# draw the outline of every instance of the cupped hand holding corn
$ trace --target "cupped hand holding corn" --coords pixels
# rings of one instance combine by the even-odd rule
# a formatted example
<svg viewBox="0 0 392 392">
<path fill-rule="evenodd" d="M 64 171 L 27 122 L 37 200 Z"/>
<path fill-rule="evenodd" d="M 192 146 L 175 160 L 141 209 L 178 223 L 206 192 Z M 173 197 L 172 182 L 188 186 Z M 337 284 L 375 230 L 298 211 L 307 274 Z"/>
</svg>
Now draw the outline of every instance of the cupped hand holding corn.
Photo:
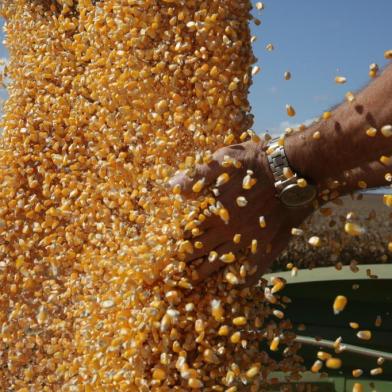
<svg viewBox="0 0 392 392">
<path fill-rule="evenodd" d="M 171 181 L 171 187 L 181 187 L 182 193 L 191 197 L 208 187 L 214 195 L 215 203 L 203 212 L 206 217 L 196 231 L 188 230 L 187 234 L 192 240 L 194 247 L 193 251 L 188 257 L 188 261 L 204 258 L 199 269 L 200 279 L 208 276 L 227 264 L 235 261 L 246 255 L 248 260 L 257 266 L 257 273 L 253 274 L 247 281 L 248 285 L 256 281 L 288 243 L 290 236 L 291 228 L 300 225 L 312 211 L 311 206 L 298 209 L 290 209 L 283 205 L 277 197 L 272 173 L 267 161 L 266 140 L 258 142 L 251 141 L 222 148 L 215 153 L 210 163 L 197 166 L 193 176 L 189 176 L 182 172 L 175 176 Z"/>
</svg>

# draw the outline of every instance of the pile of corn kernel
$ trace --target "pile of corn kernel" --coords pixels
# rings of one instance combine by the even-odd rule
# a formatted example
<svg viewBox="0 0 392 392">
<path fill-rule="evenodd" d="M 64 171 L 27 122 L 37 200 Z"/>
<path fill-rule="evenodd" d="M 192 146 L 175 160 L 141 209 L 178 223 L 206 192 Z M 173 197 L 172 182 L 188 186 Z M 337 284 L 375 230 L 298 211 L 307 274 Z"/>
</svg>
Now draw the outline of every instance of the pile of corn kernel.
<svg viewBox="0 0 392 392">
<path fill-rule="evenodd" d="M 8 391 L 189 391 L 259 391 L 262 386 L 276 381 L 269 375 L 273 371 L 285 371 L 296 379 L 302 367 L 290 322 L 284 319 L 284 309 L 289 300 L 278 294 L 284 282 L 244 289 L 237 288 L 255 269 L 243 258 L 197 286 L 197 268 L 184 261 L 190 245 L 182 236 L 185 225 L 196 226 L 204 219 L 203 210 L 214 201 L 210 194 L 191 201 L 165 185 L 177 169 L 192 169 L 196 163 L 207 162 L 216 148 L 235 142 L 253 123 L 247 96 L 251 80 L 252 53 L 248 26 L 251 7 L 248 0 L 104 0 L 2 0 L 0 13 L 6 20 L 6 43 L 10 56 L 7 72 L 9 98 L 4 106 L 3 133 L 0 145 L 0 283 L 0 376 L 2 388 Z M 228 270 L 239 279 L 229 284 L 224 276 Z M 261 342 L 270 349 L 260 351 Z"/>
</svg>

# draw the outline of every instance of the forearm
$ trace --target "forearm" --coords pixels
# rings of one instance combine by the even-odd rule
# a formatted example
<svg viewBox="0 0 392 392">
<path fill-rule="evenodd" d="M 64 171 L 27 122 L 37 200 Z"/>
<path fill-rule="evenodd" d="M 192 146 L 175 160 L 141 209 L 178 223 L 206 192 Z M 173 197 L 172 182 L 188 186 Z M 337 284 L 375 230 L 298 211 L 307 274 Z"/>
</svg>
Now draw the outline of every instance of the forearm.
<svg viewBox="0 0 392 392">
<path fill-rule="evenodd" d="M 355 95 L 355 102 L 346 102 L 342 104 L 332 112 L 332 116 L 328 119 L 317 122 L 304 131 L 296 132 L 285 139 L 285 149 L 290 165 L 302 176 L 311 180 L 318 185 L 329 178 L 337 176 L 344 171 L 361 165 L 366 162 L 376 161 L 383 155 L 390 155 L 392 151 L 392 137 L 385 137 L 379 130 L 387 124 L 392 124 L 392 64 L 383 73 L 361 92 Z M 369 137 L 366 132 L 371 127 L 378 129 L 376 137 Z M 313 136 L 317 132 L 321 133 L 318 139 Z"/>
</svg>

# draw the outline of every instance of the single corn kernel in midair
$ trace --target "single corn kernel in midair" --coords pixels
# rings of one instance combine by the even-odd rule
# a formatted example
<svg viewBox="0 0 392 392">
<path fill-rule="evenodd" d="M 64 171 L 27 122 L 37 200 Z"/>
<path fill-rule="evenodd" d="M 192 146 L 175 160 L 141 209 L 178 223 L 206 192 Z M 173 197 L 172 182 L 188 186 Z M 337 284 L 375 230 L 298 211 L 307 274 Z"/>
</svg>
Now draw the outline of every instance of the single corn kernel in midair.
<svg viewBox="0 0 392 392">
<path fill-rule="evenodd" d="M 203 244 L 201 241 L 195 241 L 194 246 L 196 249 L 202 249 L 204 245 Z"/>
<path fill-rule="evenodd" d="M 370 374 L 373 376 L 381 375 L 383 373 L 383 369 L 380 367 L 376 368 L 375 368 L 370 371 Z"/>
<path fill-rule="evenodd" d="M 241 241 L 241 234 L 238 234 L 238 233 L 233 236 L 233 241 L 235 244 L 239 244 Z"/>
<path fill-rule="evenodd" d="M 259 224 L 261 228 L 266 228 L 267 224 L 266 226 L 266 221 L 264 216 L 260 216 L 259 219 Z"/>
<path fill-rule="evenodd" d="M 245 207 L 248 203 L 248 202 L 246 198 L 242 196 L 240 196 L 236 198 L 236 204 L 239 205 L 237 206 L 242 208 Z"/>
<path fill-rule="evenodd" d="M 331 358 L 332 356 L 332 355 L 326 352 L 320 351 L 317 354 L 317 358 L 323 361 L 325 361 Z"/>
<path fill-rule="evenodd" d="M 380 315 L 377 315 L 376 319 L 374 323 L 374 324 L 376 327 L 380 327 L 382 324 L 382 319 Z M 389 249 L 392 253 L 392 242 L 388 243 L 391 244 L 391 249 Z"/>
<path fill-rule="evenodd" d="M 221 257 L 220 255 L 220 260 L 225 263 L 233 263 L 236 259 L 235 255 L 231 252 L 224 254 Z"/>
<path fill-rule="evenodd" d="M 373 63 L 369 65 L 369 77 L 373 78 L 377 76 L 379 70 L 379 66 L 375 63 Z"/>
<path fill-rule="evenodd" d="M 216 261 L 218 257 L 218 253 L 215 251 L 211 251 L 208 256 L 208 260 L 209 262 L 213 262 Z"/>
<path fill-rule="evenodd" d="M 333 358 L 329 358 L 326 362 L 326 366 L 331 369 L 338 369 L 342 366 L 342 362 L 340 358 L 336 358 L 332 357 Z"/>
<path fill-rule="evenodd" d="M 230 180 L 230 177 L 228 173 L 223 173 L 217 178 L 216 182 L 216 186 L 218 187 L 226 183 Z"/>
<path fill-rule="evenodd" d="M 228 210 L 225 208 L 221 208 L 218 210 L 218 214 L 221 219 L 222 219 L 227 225 L 230 219 L 230 216 Z"/>
<path fill-rule="evenodd" d="M 284 79 L 286 80 L 290 80 L 292 75 L 291 76 L 291 72 L 287 71 L 284 73 Z"/>
<path fill-rule="evenodd" d="M 258 241 L 255 239 L 254 238 L 251 242 L 251 252 L 252 254 L 256 254 L 257 253 Z"/>
<path fill-rule="evenodd" d="M 380 160 L 381 163 L 387 166 L 391 165 L 392 163 L 392 156 L 383 156 L 385 155 L 381 156 L 379 160 Z"/>
<path fill-rule="evenodd" d="M 225 274 L 225 278 L 229 284 L 236 285 L 240 283 L 240 282 L 237 276 L 231 272 L 229 272 Z"/>
<path fill-rule="evenodd" d="M 384 364 L 385 360 L 385 358 L 383 357 L 378 357 L 377 360 L 377 364 L 380 366 Z"/>
<path fill-rule="evenodd" d="M 260 72 L 261 68 L 258 66 L 254 66 L 252 69 L 252 76 L 254 76 L 258 74 Z"/>
<path fill-rule="evenodd" d="M 205 179 L 203 178 L 199 180 L 193 185 L 192 190 L 193 192 L 197 193 L 201 192 L 201 191 L 203 188 L 205 183 Z"/>
<path fill-rule="evenodd" d="M 364 228 L 357 224 L 352 222 L 346 222 L 344 228 L 345 232 L 348 234 L 352 236 L 359 236 L 365 233 L 366 230 Z"/>
<path fill-rule="evenodd" d="M 278 337 L 274 337 L 270 345 L 270 350 L 273 351 L 277 351 L 279 347 L 280 342 L 280 338 Z"/>
<path fill-rule="evenodd" d="M 372 127 L 366 130 L 366 132 L 367 136 L 371 137 L 375 137 L 377 133 L 377 129 L 373 127 Z"/>
<path fill-rule="evenodd" d="M 392 136 L 392 125 L 388 125 L 390 124 L 386 125 L 381 128 L 381 132 L 384 137 L 388 138 Z"/>
<path fill-rule="evenodd" d="M 263 10 L 265 7 L 263 2 L 257 2 L 255 5 L 256 9 L 259 10 Z"/>
<path fill-rule="evenodd" d="M 338 84 L 345 84 L 347 81 L 346 77 L 340 76 L 336 76 L 335 78 L 335 82 Z"/>
<path fill-rule="evenodd" d="M 370 340 L 372 338 L 372 334 L 370 330 L 362 330 L 357 332 L 357 337 L 362 340 Z"/>
<path fill-rule="evenodd" d="M 346 297 L 342 295 L 338 295 L 335 299 L 333 305 L 333 310 L 335 315 L 336 315 L 342 312 L 346 306 L 348 301 Z"/>
<path fill-rule="evenodd" d="M 354 383 L 352 390 L 352 392 L 363 392 L 363 385 L 360 383 Z"/>
<path fill-rule="evenodd" d="M 324 120 L 328 120 L 330 117 L 331 119 L 332 113 L 328 111 L 327 111 L 323 113 L 322 117 Z"/>
<path fill-rule="evenodd" d="M 273 281 L 273 287 L 271 289 L 271 293 L 274 294 L 280 291 L 285 287 L 285 283 L 282 279 L 276 278 Z"/>
<path fill-rule="evenodd" d="M 311 246 L 318 247 L 321 245 L 321 241 L 319 237 L 317 236 L 313 236 L 309 238 L 308 242 Z"/>
<path fill-rule="evenodd" d="M 308 185 L 306 180 L 302 178 L 300 178 L 297 180 L 297 184 L 300 188 L 304 188 L 308 186 L 306 185 Z"/>
<path fill-rule="evenodd" d="M 386 50 L 384 53 L 385 60 L 386 59 L 392 59 L 392 50 Z"/>
<path fill-rule="evenodd" d="M 323 366 L 323 362 L 319 360 L 316 360 L 312 366 L 311 368 L 311 372 L 314 373 L 318 373 L 321 369 Z"/>
<path fill-rule="evenodd" d="M 354 369 L 352 372 L 353 377 L 357 378 L 361 376 L 363 374 L 363 370 L 361 369 Z"/>
<path fill-rule="evenodd" d="M 270 43 L 266 45 L 266 50 L 270 52 L 274 50 L 274 45 L 271 43 Z"/>
<path fill-rule="evenodd" d="M 383 203 L 388 207 L 392 207 L 392 195 L 383 195 Z"/>
<path fill-rule="evenodd" d="M 366 189 L 368 187 L 366 182 L 362 180 L 358 181 L 358 187 L 361 189 Z"/>
<path fill-rule="evenodd" d="M 350 322 L 349 325 L 352 329 L 357 329 L 359 328 L 359 324 L 356 322 Z"/>
<path fill-rule="evenodd" d="M 244 177 L 243 182 L 242 186 L 244 188 L 242 189 L 249 190 L 256 184 L 257 180 L 254 178 L 253 178 L 248 174 Z"/>
<path fill-rule="evenodd" d="M 284 313 L 281 311 L 276 309 L 274 310 L 273 311 L 273 315 L 279 319 L 283 319 L 284 317 Z"/>
<path fill-rule="evenodd" d="M 294 117 L 296 114 L 296 112 L 292 105 L 288 104 L 286 104 L 286 111 L 288 116 L 290 117 Z"/>
</svg>

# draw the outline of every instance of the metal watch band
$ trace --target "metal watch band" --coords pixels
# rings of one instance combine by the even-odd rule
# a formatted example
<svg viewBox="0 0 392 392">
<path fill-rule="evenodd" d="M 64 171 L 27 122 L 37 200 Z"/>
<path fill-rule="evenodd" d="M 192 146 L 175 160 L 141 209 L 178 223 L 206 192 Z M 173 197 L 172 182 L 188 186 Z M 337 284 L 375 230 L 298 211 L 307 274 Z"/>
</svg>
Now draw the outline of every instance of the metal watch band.
<svg viewBox="0 0 392 392">
<path fill-rule="evenodd" d="M 275 138 L 270 142 L 270 146 L 273 150 L 272 154 L 267 155 L 269 164 L 275 180 L 275 187 L 278 191 L 282 191 L 288 185 L 296 183 L 298 178 L 297 174 L 293 173 L 294 174 L 291 178 L 287 178 L 284 174 L 284 168 L 290 168 L 285 151 L 283 146 L 279 144 L 279 138 Z"/>
</svg>

